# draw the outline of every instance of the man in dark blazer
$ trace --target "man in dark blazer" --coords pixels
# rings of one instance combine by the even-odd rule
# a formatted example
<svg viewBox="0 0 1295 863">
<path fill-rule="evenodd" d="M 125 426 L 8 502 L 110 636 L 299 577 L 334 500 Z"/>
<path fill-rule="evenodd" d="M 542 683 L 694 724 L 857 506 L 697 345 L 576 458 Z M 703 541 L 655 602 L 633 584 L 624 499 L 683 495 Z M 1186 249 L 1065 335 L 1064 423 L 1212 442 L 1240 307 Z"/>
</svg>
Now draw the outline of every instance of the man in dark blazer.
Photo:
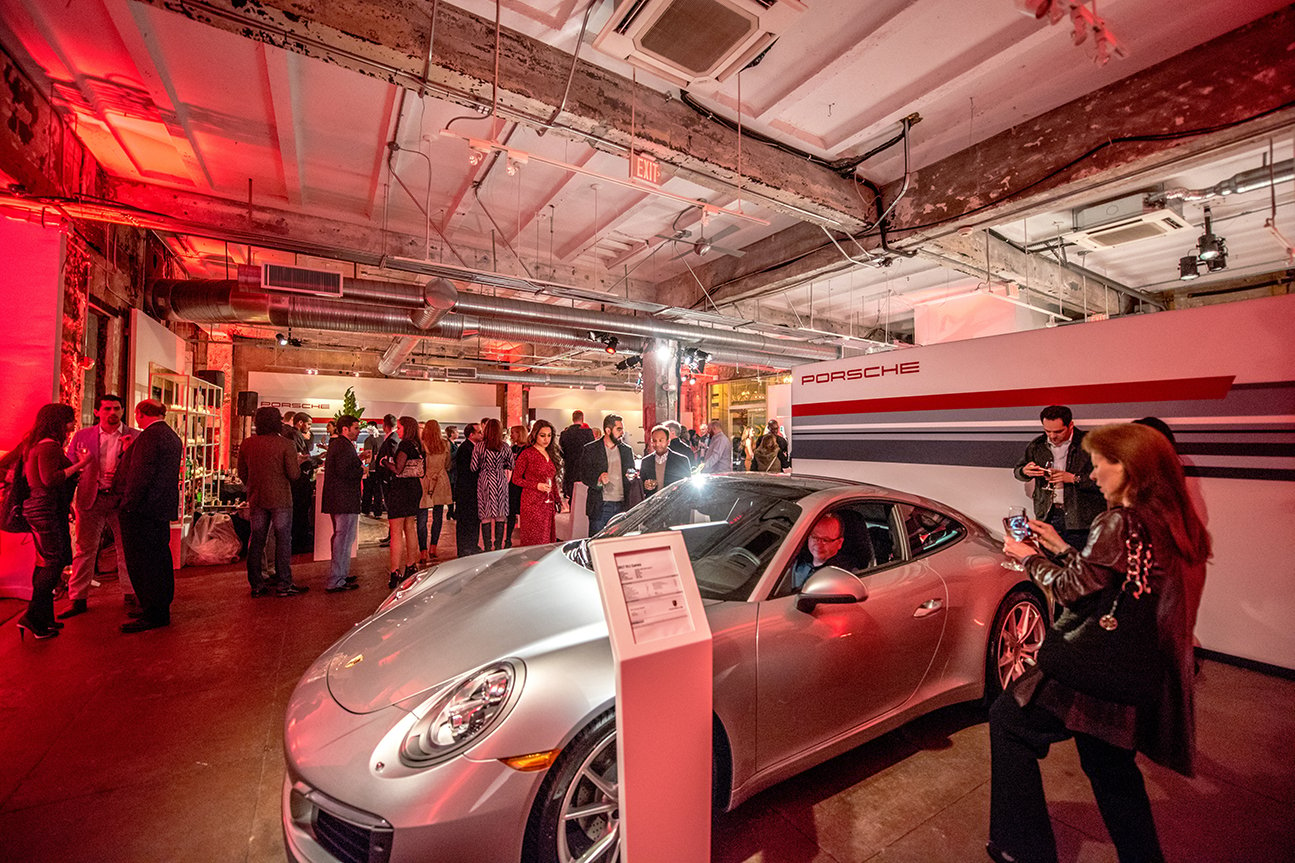
<svg viewBox="0 0 1295 863">
<path fill-rule="evenodd" d="M 623 442 L 623 422 L 620 416 L 609 414 L 603 420 L 604 437 L 588 444 L 583 448 L 581 458 L 581 479 L 589 489 L 586 504 L 586 512 L 589 518 L 589 535 L 593 536 L 602 529 L 613 516 L 625 509 L 630 484 L 636 480 L 634 455 L 630 447 Z"/>
<path fill-rule="evenodd" d="M 371 473 L 376 473 L 385 498 L 389 490 L 389 483 L 395 477 L 391 467 L 394 463 L 400 440 L 396 431 L 397 419 L 394 414 L 388 413 L 383 416 L 383 439 L 376 452 Z M 388 525 L 388 535 L 380 540 L 380 545 L 388 548 L 391 538 L 391 524 L 389 520 Z"/>
<path fill-rule="evenodd" d="M 140 432 L 122 455 L 114 477 L 114 490 L 118 491 L 121 500 L 119 521 L 127 564 L 140 608 L 131 614 L 135 619 L 120 626 L 123 633 L 139 632 L 169 625 L 171 603 L 174 597 L 174 571 L 170 545 L 170 522 L 179 517 L 179 488 L 183 449 L 182 441 L 164 420 L 166 408 L 159 400 L 147 399 L 137 405 L 135 415 Z"/>
<path fill-rule="evenodd" d="M 687 458 L 670 448 L 669 431 L 665 425 L 658 425 L 650 432 L 651 452 L 643 459 L 640 477 L 645 497 L 650 497 L 670 484 L 689 478 L 692 466 Z"/>
<path fill-rule="evenodd" d="M 455 474 L 453 493 L 456 516 L 456 540 L 458 557 L 462 557 L 482 552 L 479 545 L 480 525 L 478 505 L 477 484 L 479 471 L 471 470 L 472 453 L 475 447 L 481 444 L 483 437 L 480 427 L 476 424 L 469 424 L 464 428 L 465 437 L 454 454 Z"/>
<path fill-rule="evenodd" d="M 330 442 L 324 466 L 321 511 L 329 514 L 332 520 L 331 561 L 330 573 L 326 588 L 326 593 L 336 593 L 358 588 L 357 580 L 349 574 L 352 547 L 355 543 L 358 525 L 362 493 L 361 485 L 364 469 L 355 447 L 360 427 L 358 418 L 352 415 L 343 415 L 336 421 L 337 435 Z"/>
<path fill-rule="evenodd" d="M 562 431 L 559 437 L 559 446 L 564 460 L 563 495 L 569 502 L 575 482 L 581 475 L 580 460 L 584 447 L 594 440 L 594 433 L 584 422 L 584 412 L 577 410 L 572 413 L 572 424 Z"/>
<path fill-rule="evenodd" d="M 670 436 L 669 445 L 669 449 L 679 454 L 687 460 L 691 471 L 694 454 L 691 448 L 680 436 L 682 432 L 682 426 L 677 422 L 672 420 L 663 424 Z"/>
</svg>

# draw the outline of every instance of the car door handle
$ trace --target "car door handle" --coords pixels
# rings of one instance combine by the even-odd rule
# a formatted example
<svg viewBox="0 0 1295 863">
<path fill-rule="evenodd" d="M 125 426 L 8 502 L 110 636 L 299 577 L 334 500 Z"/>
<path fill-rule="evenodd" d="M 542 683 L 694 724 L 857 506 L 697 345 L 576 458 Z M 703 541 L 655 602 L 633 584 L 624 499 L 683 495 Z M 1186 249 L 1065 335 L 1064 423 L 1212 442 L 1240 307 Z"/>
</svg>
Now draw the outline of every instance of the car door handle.
<svg viewBox="0 0 1295 863">
<path fill-rule="evenodd" d="M 913 615 L 914 618 L 922 618 L 935 613 L 941 609 L 943 605 L 943 601 L 939 599 L 930 599 L 918 606 Z"/>
</svg>

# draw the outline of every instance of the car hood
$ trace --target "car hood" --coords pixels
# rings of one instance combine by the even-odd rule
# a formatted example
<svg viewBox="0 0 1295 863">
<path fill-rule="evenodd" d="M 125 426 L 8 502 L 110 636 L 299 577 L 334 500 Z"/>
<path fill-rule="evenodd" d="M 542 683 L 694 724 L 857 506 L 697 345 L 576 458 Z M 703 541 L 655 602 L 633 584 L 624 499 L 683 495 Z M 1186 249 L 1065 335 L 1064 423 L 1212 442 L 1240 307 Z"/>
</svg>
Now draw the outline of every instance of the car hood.
<svg viewBox="0 0 1295 863">
<path fill-rule="evenodd" d="M 334 699 L 349 712 L 368 713 L 413 698 L 493 660 L 508 657 L 526 658 L 608 636 L 595 574 L 569 560 L 559 547 L 539 546 L 480 556 L 444 565 L 455 570 L 447 576 L 437 572 L 408 598 L 369 618 L 333 647 L 327 662 L 327 685 Z"/>
</svg>

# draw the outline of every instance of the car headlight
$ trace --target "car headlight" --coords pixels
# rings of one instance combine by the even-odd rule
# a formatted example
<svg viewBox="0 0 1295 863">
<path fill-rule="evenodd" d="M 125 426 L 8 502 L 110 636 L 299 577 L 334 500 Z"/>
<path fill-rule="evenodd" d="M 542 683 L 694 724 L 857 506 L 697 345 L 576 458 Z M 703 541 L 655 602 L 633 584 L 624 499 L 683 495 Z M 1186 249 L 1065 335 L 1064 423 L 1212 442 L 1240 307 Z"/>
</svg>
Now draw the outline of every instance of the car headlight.
<svg viewBox="0 0 1295 863">
<path fill-rule="evenodd" d="M 462 751 L 493 727 L 505 712 L 518 679 L 518 673 L 512 662 L 501 662 L 486 666 L 472 673 L 453 688 L 421 705 L 413 713 L 419 717 L 406 735 L 400 751 L 402 761 L 413 767 L 429 766 Z"/>
</svg>

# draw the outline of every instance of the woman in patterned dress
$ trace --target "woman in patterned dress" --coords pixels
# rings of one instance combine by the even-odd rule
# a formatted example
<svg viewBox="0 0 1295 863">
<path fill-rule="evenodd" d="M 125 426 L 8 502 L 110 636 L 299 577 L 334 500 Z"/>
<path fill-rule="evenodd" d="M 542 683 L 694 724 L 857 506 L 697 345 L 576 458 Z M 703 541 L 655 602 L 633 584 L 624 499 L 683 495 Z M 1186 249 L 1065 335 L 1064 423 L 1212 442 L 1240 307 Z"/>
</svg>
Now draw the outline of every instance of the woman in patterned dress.
<svg viewBox="0 0 1295 863">
<path fill-rule="evenodd" d="M 491 418 L 485 423 L 483 442 L 472 451 L 471 469 L 478 472 L 478 505 L 483 549 L 487 551 L 502 548 L 508 509 L 508 484 L 507 473 L 513 466 L 513 456 L 511 448 L 504 442 L 500 420 Z"/>
<path fill-rule="evenodd" d="M 531 429 L 528 446 L 518 455 L 511 482 L 521 488 L 520 510 L 517 545 L 522 546 L 556 542 L 555 527 L 555 513 L 560 503 L 562 458 L 557 445 L 554 427 L 546 421 L 538 420 Z"/>
<path fill-rule="evenodd" d="M 442 434 L 438 421 L 433 419 L 424 424 L 421 438 L 425 454 L 425 472 L 422 481 L 423 495 L 417 522 L 420 551 L 420 563 L 427 563 L 437 559 L 437 548 L 442 529 L 445 507 L 452 502 L 451 485 L 447 470 L 450 462 L 451 454 L 449 443 Z M 428 530 L 428 517 L 430 513 L 431 519 L 430 534 Z"/>
</svg>

